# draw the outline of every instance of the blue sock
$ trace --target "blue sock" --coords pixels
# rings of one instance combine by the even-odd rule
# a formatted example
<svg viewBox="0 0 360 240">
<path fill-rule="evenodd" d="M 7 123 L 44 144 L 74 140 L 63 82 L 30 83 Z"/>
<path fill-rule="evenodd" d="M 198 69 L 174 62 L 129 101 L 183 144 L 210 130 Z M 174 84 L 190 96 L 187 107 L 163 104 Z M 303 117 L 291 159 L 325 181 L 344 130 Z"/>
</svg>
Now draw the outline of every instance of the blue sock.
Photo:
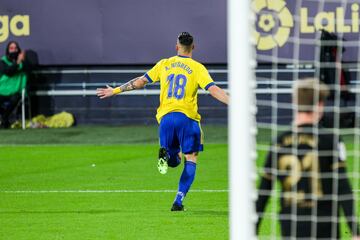
<svg viewBox="0 0 360 240">
<path fill-rule="evenodd" d="M 193 183 L 195 177 L 196 167 L 196 163 L 188 161 L 186 161 L 184 165 L 184 168 L 181 176 L 180 179 L 179 185 L 178 192 L 175 199 L 174 203 L 180 206 L 181 205 L 182 205 L 183 200 L 190 188 L 192 183 Z"/>
</svg>

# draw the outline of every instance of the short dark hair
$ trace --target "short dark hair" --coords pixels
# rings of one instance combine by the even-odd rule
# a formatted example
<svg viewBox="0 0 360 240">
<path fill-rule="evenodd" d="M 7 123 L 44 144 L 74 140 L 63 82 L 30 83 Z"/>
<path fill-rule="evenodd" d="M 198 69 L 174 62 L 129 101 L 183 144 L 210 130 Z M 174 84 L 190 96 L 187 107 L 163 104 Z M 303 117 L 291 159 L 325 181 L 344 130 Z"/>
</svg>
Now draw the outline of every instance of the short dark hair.
<svg viewBox="0 0 360 240">
<path fill-rule="evenodd" d="M 179 43 L 184 46 L 188 46 L 188 47 L 192 45 L 193 43 L 193 36 L 191 36 L 191 34 L 187 32 L 183 32 L 179 34 L 178 39 Z"/>
<path fill-rule="evenodd" d="M 325 101 L 329 95 L 329 89 L 327 85 L 315 78 L 306 78 L 308 79 L 299 80 L 295 82 L 293 90 L 293 101 L 297 106 L 298 112 L 312 112 L 316 105 L 321 102 L 325 102 Z"/>
<path fill-rule="evenodd" d="M 10 55 L 9 54 L 9 48 L 11 44 L 15 44 L 19 52 L 21 52 L 21 49 L 18 42 L 14 41 L 10 41 L 10 43 L 9 41 L 6 47 L 6 56 Z"/>
</svg>

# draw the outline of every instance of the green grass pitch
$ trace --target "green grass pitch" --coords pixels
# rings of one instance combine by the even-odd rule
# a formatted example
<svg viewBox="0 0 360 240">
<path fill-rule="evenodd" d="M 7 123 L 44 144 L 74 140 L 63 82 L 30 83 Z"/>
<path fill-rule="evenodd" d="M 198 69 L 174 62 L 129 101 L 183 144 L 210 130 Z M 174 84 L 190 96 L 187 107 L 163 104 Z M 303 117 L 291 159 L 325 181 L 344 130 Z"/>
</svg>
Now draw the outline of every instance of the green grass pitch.
<svg viewBox="0 0 360 240">
<path fill-rule="evenodd" d="M 125 239 L 228 239 L 227 155 L 226 128 L 218 127 L 204 127 L 208 142 L 205 146 L 205 151 L 200 155 L 196 178 L 192 187 L 194 191 L 189 193 L 184 203 L 187 212 L 169 212 L 176 193 L 178 181 L 182 170 L 182 165 L 169 171 L 166 175 L 159 174 L 156 167 L 158 147 L 156 127 L 120 127 L 88 128 L 59 129 L 15 130 L 1 131 L 0 154 L 0 239 Z M 83 190 L 98 190 L 89 193 Z"/>
<path fill-rule="evenodd" d="M 155 126 L 131 126 L 129 127 L 80 127 L 65 129 L 1 130 L 0 143 L 0 239 L 18 240 L 27 239 L 120 239 L 128 240 L 137 239 L 228 239 L 228 181 L 227 128 L 223 126 L 203 126 L 205 137 L 205 151 L 200 154 L 196 178 L 192 188 L 185 201 L 186 212 L 169 212 L 175 194 L 182 166 L 169 170 L 168 174 L 162 176 L 157 172 L 156 163 L 158 147 L 157 130 Z M 261 236 L 269 236 L 272 230 L 272 220 L 266 219 L 261 226 Z M 267 145 L 271 138 L 269 132 L 262 129 L 258 135 L 258 144 Z M 257 167 L 262 166 L 266 151 L 258 151 Z M 345 138 L 349 150 L 354 149 L 350 138 Z M 276 223 L 277 235 L 279 236 L 280 227 Z M 351 156 L 347 162 L 352 166 Z M 343 232 L 349 231 L 344 227 Z"/>
</svg>

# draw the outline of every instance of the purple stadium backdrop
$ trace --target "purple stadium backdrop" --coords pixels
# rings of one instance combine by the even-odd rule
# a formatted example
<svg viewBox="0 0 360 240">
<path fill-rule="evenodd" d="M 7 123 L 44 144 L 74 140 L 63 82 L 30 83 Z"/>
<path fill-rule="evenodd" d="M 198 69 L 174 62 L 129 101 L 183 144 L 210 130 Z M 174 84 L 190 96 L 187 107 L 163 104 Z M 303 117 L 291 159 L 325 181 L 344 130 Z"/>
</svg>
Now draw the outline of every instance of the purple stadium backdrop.
<svg viewBox="0 0 360 240">
<path fill-rule="evenodd" d="M 8 40 L 18 40 L 24 48 L 30 48 L 38 52 L 41 64 L 49 65 L 74 64 L 142 64 L 153 63 L 161 58 L 173 55 L 177 33 L 184 31 L 189 31 L 195 36 L 197 45 L 194 57 L 204 63 L 227 63 L 226 0 L 220 0 L 104 0 L 36 0 L 32 1 L 24 0 L 1 0 L 0 7 L 0 47 L 3 48 Z M 315 29 L 324 26 L 341 35 L 351 43 L 359 41 L 359 7 L 358 0 L 349 0 L 346 4 L 326 3 L 324 9 L 319 10 L 320 3 L 306 0 L 300 1 L 286 1 L 280 10 L 271 7 L 271 1 L 253 0 L 257 15 L 256 29 L 258 33 L 258 51 L 259 61 L 271 61 L 266 57 L 275 52 L 282 62 L 300 52 L 300 60 L 310 61 L 314 58 L 315 34 Z M 344 53 L 344 61 L 357 61 L 359 53 L 355 46 Z M 299 49 L 294 49 L 294 37 L 301 37 L 310 41 L 304 41 Z M 294 13 L 301 18 L 293 18 Z M 244 26 L 239 21 L 239 27 Z"/>
</svg>

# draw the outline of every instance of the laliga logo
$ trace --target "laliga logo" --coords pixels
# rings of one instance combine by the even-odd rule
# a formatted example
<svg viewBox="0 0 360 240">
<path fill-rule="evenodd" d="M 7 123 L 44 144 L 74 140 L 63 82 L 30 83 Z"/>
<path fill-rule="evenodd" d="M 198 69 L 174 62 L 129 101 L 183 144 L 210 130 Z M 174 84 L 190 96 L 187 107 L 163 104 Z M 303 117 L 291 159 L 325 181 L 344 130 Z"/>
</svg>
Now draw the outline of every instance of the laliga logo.
<svg viewBox="0 0 360 240">
<path fill-rule="evenodd" d="M 273 48 L 277 46 L 281 47 L 285 44 L 290 34 L 290 30 L 294 25 L 292 16 L 290 12 L 286 7 L 286 3 L 281 0 L 254 0 L 252 4 L 253 11 L 258 14 L 259 14 L 257 28 L 253 30 L 253 35 L 257 43 L 257 48 L 260 50 L 268 50 Z M 259 33 L 257 29 L 261 30 L 264 33 Z"/>
<path fill-rule="evenodd" d="M 257 23 L 253 31 L 253 35 L 257 43 L 257 50 L 269 50 L 278 47 L 282 47 L 287 41 L 289 37 L 291 29 L 294 25 L 293 17 L 286 5 L 285 0 L 253 0 L 252 7 L 253 11 L 258 15 Z M 300 8 L 300 24 L 299 28 L 301 34 L 309 34 L 314 33 L 319 30 L 323 29 L 329 32 L 346 33 L 359 33 L 359 4 L 354 2 L 351 6 L 351 19 L 345 19 L 345 7 L 337 7 L 335 11 L 319 12 L 314 15 L 316 16 L 309 16 L 309 9 L 304 7 Z"/>
<path fill-rule="evenodd" d="M 9 35 L 9 33 L 11 33 L 15 36 L 29 36 L 30 34 L 30 26 L 29 15 L 16 15 L 9 19 L 9 16 L 1 16 L 0 14 L 0 43 L 4 42 L 8 39 Z"/>
</svg>

